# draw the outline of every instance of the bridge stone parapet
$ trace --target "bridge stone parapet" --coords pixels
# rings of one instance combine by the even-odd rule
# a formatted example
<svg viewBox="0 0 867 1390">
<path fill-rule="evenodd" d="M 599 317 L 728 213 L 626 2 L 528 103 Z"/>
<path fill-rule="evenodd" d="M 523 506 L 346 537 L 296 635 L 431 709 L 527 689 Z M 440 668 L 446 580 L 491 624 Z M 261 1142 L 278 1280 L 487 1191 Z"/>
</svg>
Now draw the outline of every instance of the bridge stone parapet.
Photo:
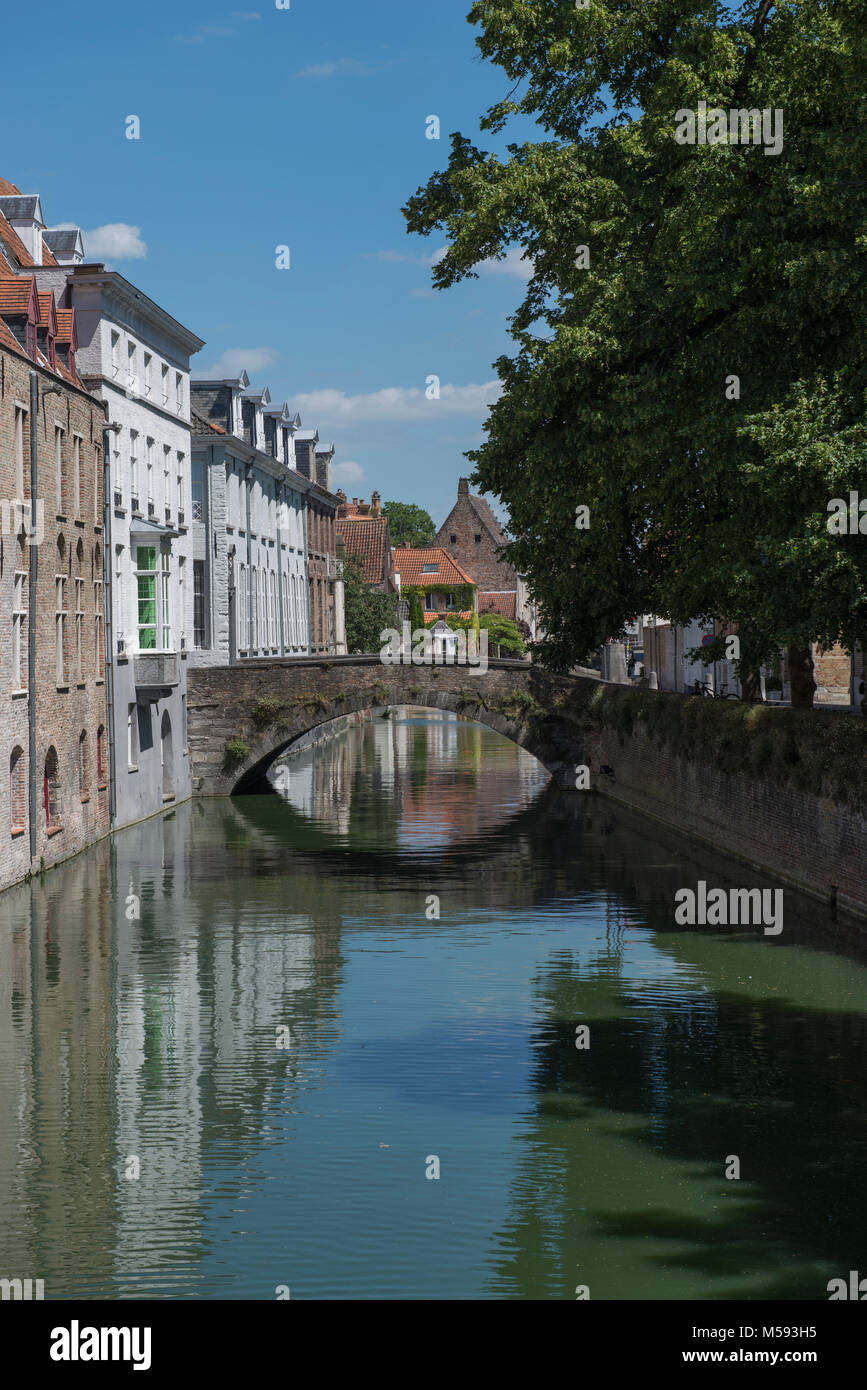
<svg viewBox="0 0 867 1390">
<path fill-rule="evenodd" d="M 483 723 L 530 751 L 561 783 L 569 783 L 576 752 L 575 729 L 563 726 L 555 708 L 575 687 L 574 679 L 553 677 L 524 661 L 491 660 L 486 671 L 464 665 L 385 666 L 375 656 L 295 659 L 251 662 L 229 667 L 195 668 L 188 673 L 188 732 L 193 792 L 202 795 L 229 795 L 250 790 L 260 781 L 271 762 L 298 738 L 322 724 L 357 711 L 402 704 L 450 711 Z"/>
</svg>

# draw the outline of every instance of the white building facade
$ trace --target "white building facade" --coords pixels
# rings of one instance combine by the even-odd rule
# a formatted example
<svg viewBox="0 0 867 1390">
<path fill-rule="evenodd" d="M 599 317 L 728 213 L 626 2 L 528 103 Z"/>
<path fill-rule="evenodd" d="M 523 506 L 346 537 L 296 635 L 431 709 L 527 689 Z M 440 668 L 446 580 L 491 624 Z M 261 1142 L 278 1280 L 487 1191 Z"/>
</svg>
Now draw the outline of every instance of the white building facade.
<svg viewBox="0 0 867 1390">
<path fill-rule="evenodd" d="M 115 825 L 119 827 L 140 820 L 191 794 L 186 725 L 186 665 L 192 641 L 193 599 L 192 586 L 190 358 L 204 343 L 118 274 L 97 265 L 75 265 L 67 283 L 68 303 L 75 308 L 79 339 L 78 362 L 83 379 L 94 394 L 107 403 L 111 434 L 107 548 L 110 570 L 115 792 Z"/>
<path fill-rule="evenodd" d="M 286 405 L 272 406 L 268 389 L 250 390 L 246 372 L 236 379 L 192 382 L 193 441 L 192 452 L 193 596 L 194 607 L 192 664 L 223 665 L 266 656 L 307 655 L 310 650 L 306 517 L 307 497 L 315 485 L 296 471 L 293 439 L 301 419 L 290 414 Z"/>
</svg>

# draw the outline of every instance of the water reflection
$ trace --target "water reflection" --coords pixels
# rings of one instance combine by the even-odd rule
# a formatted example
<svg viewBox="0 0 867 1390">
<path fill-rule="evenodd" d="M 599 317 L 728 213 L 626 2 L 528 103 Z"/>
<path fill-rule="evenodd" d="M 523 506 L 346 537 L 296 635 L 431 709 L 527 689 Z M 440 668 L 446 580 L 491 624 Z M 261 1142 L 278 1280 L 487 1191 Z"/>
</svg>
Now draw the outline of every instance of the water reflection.
<svg viewBox="0 0 867 1390">
<path fill-rule="evenodd" d="M 744 883 L 743 870 L 686 846 L 607 804 L 560 796 L 529 756 L 481 726 L 403 712 L 287 758 L 278 794 L 190 804 L 119 835 L 0 901 L 0 1277 L 44 1277 L 47 1296 L 272 1298 L 282 1282 L 298 1297 L 571 1297 L 580 1282 L 596 1297 L 825 1297 L 826 1281 L 862 1264 L 867 1222 L 860 1175 L 867 1152 L 863 1059 L 867 979 L 861 948 L 787 891 L 784 935 L 672 927 L 674 890 L 703 876 L 717 884 Z M 440 1156 L 441 1180 L 425 1180 L 425 1157 Z M 576 1025 L 590 1025 L 590 1050 L 575 1049 Z M 741 1159 L 740 1181 L 723 1177 L 730 1154 Z M 430 893 L 440 898 L 440 918 L 425 916 Z"/>
</svg>

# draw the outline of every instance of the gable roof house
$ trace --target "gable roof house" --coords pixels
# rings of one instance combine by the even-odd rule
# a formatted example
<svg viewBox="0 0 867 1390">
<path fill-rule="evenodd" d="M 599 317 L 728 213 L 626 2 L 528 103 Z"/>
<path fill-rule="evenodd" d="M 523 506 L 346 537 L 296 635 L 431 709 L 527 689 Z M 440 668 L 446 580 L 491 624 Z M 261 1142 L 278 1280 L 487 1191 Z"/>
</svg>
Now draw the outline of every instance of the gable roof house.
<svg viewBox="0 0 867 1390">
<path fill-rule="evenodd" d="M 468 478 L 460 478 L 456 502 L 436 535 L 436 544 L 444 548 L 473 578 L 478 587 L 478 610 L 480 614 L 494 613 L 511 619 L 525 621 L 533 632 L 535 615 L 528 599 L 524 580 L 499 552 L 508 539 L 486 499 L 470 494 Z"/>
<path fill-rule="evenodd" d="M 394 551 L 394 563 L 402 597 L 410 588 L 421 590 L 425 624 L 436 622 L 445 613 L 452 613 L 465 619 L 473 617 L 477 603 L 477 589 L 472 577 L 441 547 L 424 547 L 420 548 L 399 548 Z M 461 599 L 469 597 L 469 606 L 462 607 Z"/>
<path fill-rule="evenodd" d="M 340 501 L 336 522 L 337 534 L 343 538 L 346 554 L 354 556 L 359 562 L 364 582 L 380 592 L 397 593 L 393 549 L 388 518 L 381 510 L 380 494 L 374 491 L 370 504 L 356 498 L 349 502 L 344 492 L 340 488 L 336 495 Z"/>
</svg>

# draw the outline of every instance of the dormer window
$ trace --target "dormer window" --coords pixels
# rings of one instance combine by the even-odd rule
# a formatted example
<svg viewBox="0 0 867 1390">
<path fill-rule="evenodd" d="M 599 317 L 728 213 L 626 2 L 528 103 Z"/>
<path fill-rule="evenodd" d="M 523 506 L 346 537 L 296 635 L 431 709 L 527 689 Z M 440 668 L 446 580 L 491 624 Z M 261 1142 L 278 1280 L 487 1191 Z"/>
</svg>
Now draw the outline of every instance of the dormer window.
<svg viewBox="0 0 867 1390">
<path fill-rule="evenodd" d="M 26 339 L 25 350 L 28 357 L 35 360 L 36 354 L 36 326 L 34 322 L 28 319 L 26 325 Z"/>
<path fill-rule="evenodd" d="M 434 574 L 438 572 L 440 566 L 436 563 L 427 563 L 422 566 L 422 573 L 427 574 Z"/>
<path fill-rule="evenodd" d="M 54 335 L 49 335 L 47 341 L 49 362 L 53 370 L 56 370 L 57 363 L 56 358 L 56 341 Z"/>
</svg>

